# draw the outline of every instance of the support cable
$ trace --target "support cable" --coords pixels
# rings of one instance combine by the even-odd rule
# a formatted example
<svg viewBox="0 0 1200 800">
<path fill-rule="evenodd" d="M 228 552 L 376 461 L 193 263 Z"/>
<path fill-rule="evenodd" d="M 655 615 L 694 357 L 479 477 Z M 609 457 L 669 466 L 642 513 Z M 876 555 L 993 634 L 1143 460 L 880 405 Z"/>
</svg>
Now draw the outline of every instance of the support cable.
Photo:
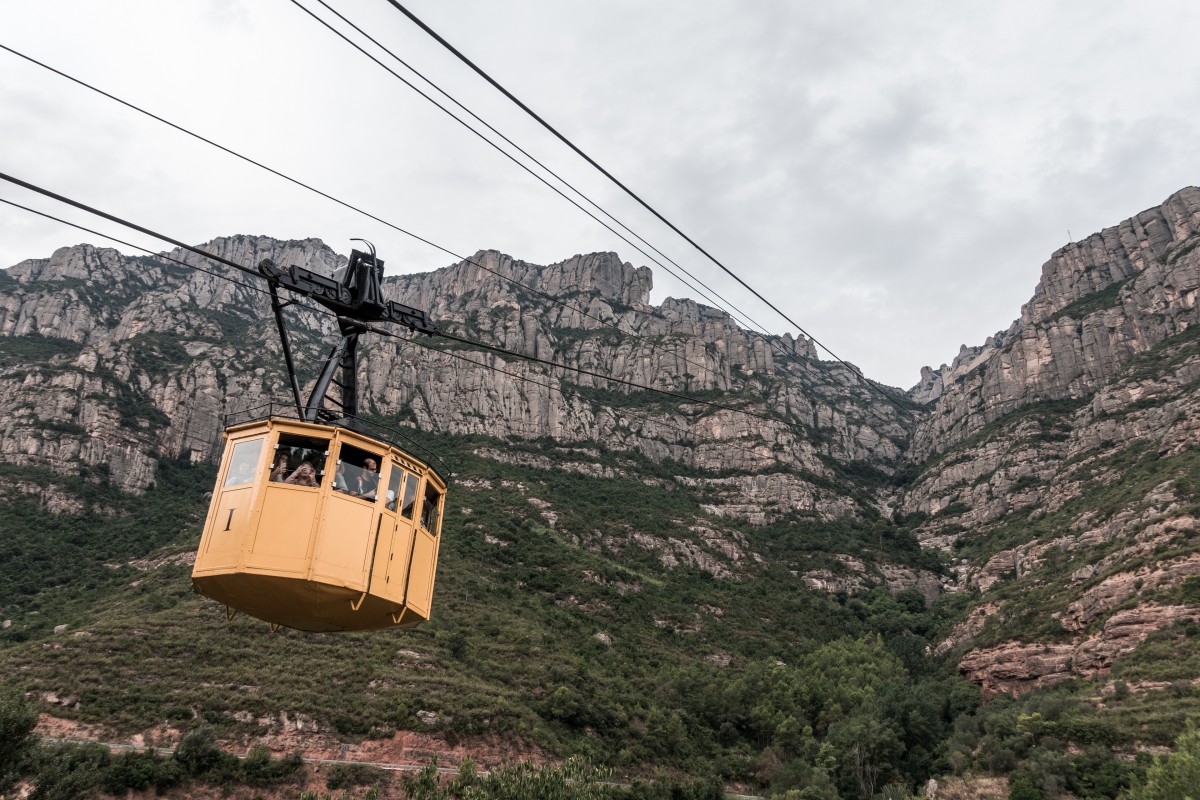
<svg viewBox="0 0 1200 800">
<path fill-rule="evenodd" d="M 289 0 L 295 5 L 348 44 L 428 101 L 448 116 L 579 210 L 688 287 L 716 306 L 733 316 L 722 304 L 722 300 L 715 299 L 657 259 L 640 246 L 594 214 L 536 172 L 516 158 L 437 101 L 316 14 L 296 0 Z M 744 322 L 749 326 L 761 327 L 756 322 Z"/>
<path fill-rule="evenodd" d="M 100 210 L 0 171 L 0 179 L 62 203 L 155 238 L 169 243 L 200 256 L 230 267 L 259 279 L 263 279 L 262 275 L 255 270 L 215 254 L 187 244 L 179 240 Z"/>
<path fill-rule="evenodd" d="M 731 315 L 767 336 L 771 335 L 764 327 L 685 268 L 653 245 L 594 201 L 566 179 L 467 107 L 429 78 L 371 35 L 328 4 L 325 0 L 316 0 L 319 4 L 412 73 L 447 100 L 565 186 L 591 206 L 666 261 L 685 274 L 726 305 Z M 654 260 L 669 272 L 666 266 Z M 296 0 L 291 1 L 302 8 Z"/>
<path fill-rule="evenodd" d="M 149 249 L 116 237 L 61 218 L 43 211 L 38 210 L 4 198 L 0 198 L 0 202 L 100 237 L 104 238 L 150 255 L 200 272 L 214 277 L 227 280 L 237 286 L 256 292 L 269 295 L 269 291 L 260 287 L 234 280 L 229 276 L 214 272 L 161 253 L 157 253 Z M 218 259 L 217 255 L 206 255 L 204 257 Z"/>
<path fill-rule="evenodd" d="M 704 288 L 699 288 L 589 211 L 529 167 L 501 148 L 479 131 L 369 53 L 297 0 L 290 0 L 293 4 L 347 43 L 532 176 L 658 266 L 750 330 L 756 330 L 763 334 L 766 345 L 783 356 L 784 360 L 805 366 L 803 359 L 783 346 L 763 325 L 750 317 L 626 226 L 556 173 L 480 118 L 406 62 L 322 0 L 318 2 L 426 83 L 569 188 L 594 207 Z M 885 399 L 907 414 L 912 415 L 884 392 Z M 853 366 L 836 359 L 855 373 L 859 379 L 866 380 Z"/>
</svg>

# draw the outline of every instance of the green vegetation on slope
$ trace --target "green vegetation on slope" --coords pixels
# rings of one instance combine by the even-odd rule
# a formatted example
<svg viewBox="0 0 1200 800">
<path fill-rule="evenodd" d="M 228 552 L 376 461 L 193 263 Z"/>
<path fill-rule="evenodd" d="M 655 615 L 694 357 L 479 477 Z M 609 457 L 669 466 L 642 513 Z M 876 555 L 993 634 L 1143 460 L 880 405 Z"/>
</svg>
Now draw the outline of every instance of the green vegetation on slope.
<svg viewBox="0 0 1200 800">
<path fill-rule="evenodd" d="M 35 334 L 22 336 L 10 336 L 0 337 L 0 366 L 25 366 L 33 362 L 49 361 L 57 357 L 68 357 L 76 355 L 82 350 L 82 345 L 69 340 Z"/>
<path fill-rule="evenodd" d="M 164 723 L 184 729 L 210 724 L 223 736 L 255 736 L 288 719 L 307 719 L 332 734 L 348 738 L 385 737 L 400 729 L 430 730 L 448 738 L 505 736 L 562 757 L 577 755 L 635 774 L 652 764 L 682 774 L 785 788 L 822 781 L 849 796 L 896 779 L 912 786 L 932 772 L 953 719 L 978 702 L 974 688 L 923 657 L 938 617 L 915 592 L 830 596 L 798 588 L 793 568 L 821 552 L 880 553 L 899 563 L 925 563 L 912 541 L 879 523 L 778 524 L 764 531 L 707 516 L 691 489 L 644 472 L 634 457 L 603 455 L 630 475 L 616 480 L 508 465 L 473 455 L 475 447 L 503 442 L 439 438 L 432 443 L 453 454 L 458 475 L 449 497 L 433 621 L 411 632 L 348 635 L 268 634 L 266 624 L 240 617 L 227 624 L 219 607 L 190 593 L 187 564 L 128 562 L 186 552 L 196 541 L 211 469 L 165 464 L 157 487 L 141 498 L 123 497 L 100 485 L 45 476 L 88 498 L 89 513 L 48 518 L 30 501 L 17 501 L 0 511 L 29 535 L 0 564 L 10 628 L 0 635 L 0 667 L 37 696 L 71 699 L 52 713 L 128 733 Z M 677 541 L 705 552 L 691 527 L 700 523 L 744 537 L 747 550 L 765 554 L 762 565 L 747 557 L 732 578 L 717 579 L 693 566 L 663 567 L 664 552 L 645 543 Z M 553 528 L 532 497 L 557 513 Z"/>
<path fill-rule="evenodd" d="M 1082 492 L 1053 512 L 1031 519 L 1014 516 L 981 535 L 963 539 L 957 552 L 980 563 L 993 553 L 1035 541 L 1048 542 L 1059 537 L 1069 541 L 1077 534 L 1071 523 L 1088 513 L 1091 526 L 1100 525 L 1119 512 L 1145 515 L 1144 526 L 1158 520 L 1147 497 L 1155 487 L 1169 486 L 1183 505 L 1173 513 L 1200 513 L 1200 498 L 1192 476 L 1200 474 L 1200 451 L 1192 450 L 1161 459 L 1153 449 L 1139 445 L 1132 446 L 1095 458 L 1077 472 L 1082 483 Z M 974 641 L 974 646 L 986 646 L 1010 638 L 1032 641 L 1069 640 L 1072 636 L 1051 613 L 1065 611 L 1071 601 L 1115 572 L 1131 571 L 1151 561 L 1159 561 L 1197 552 L 1198 544 L 1182 533 L 1171 541 L 1159 543 L 1149 554 L 1120 560 L 1081 583 L 1070 576 L 1082 566 L 1097 563 L 1130 544 L 1125 537 L 1074 551 L 1059 546 L 1045 553 L 1039 566 L 1000 584 L 988 595 L 989 602 L 1004 602 L 1004 612 L 992 618 Z M 1099 476 L 1121 474 L 1120 481 L 1104 481 Z"/>
<path fill-rule="evenodd" d="M 1045 322 L 1051 322 L 1062 318 L 1081 319 L 1096 311 L 1108 308 L 1116 304 L 1119 298 L 1121 289 L 1134 278 L 1128 278 L 1086 295 L 1072 302 L 1048 318 Z"/>
<path fill-rule="evenodd" d="M 1184 795 L 1141 794 L 1134 785 L 1160 785 L 1165 768 L 1194 769 L 1195 735 L 1190 726 L 1200 712 L 1200 689 L 1186 682 L 1134 690 L 1118 679 L 1102 697 L 1097 694 L 1101 686 L 1085 681 L 1074 681 L 1049 689 L 1038 690 L 1015 700 L 1004 696 L 997 697 L 975 714 L 958 718 L 946 750 L 946 759 L 955 772 L 987 771 L 1008 775 L 1014 798 L 1046 800 L 1068 796 L 1086 800 L 1121 797 L 1174 797 L 1183 800 Z M 1176 741 L 1179 751 L 1155 767 L 1143 746 L 1168 746 Z M 1171 632 L 1179 638 L 1200 632 L 1193 623 L 1186 629 Z M 1134 656 L 1118 662 L 1113 675 L 1122 673 L 1122 664 Z"/>
<path fill-rule="evenodd" d="M 48 514 L 33 496 L 13 495 L 0 505 L 0 529 L 9 533 L 0 538 L 0 613 L 21 621 L 0 634 L 0 644 L 41 636 L 57 624 L 73 624 L 94 618 L 96 606 L 141 572 L 125 563 L 192 537 L 203 515 L 202 499 L 216 473 L 210 466 L 192 467 L 166 460 L 159 464 L 156 488 L 141 497 L 121 493 L 104 483 L 104 470 L 86 470 L 83 477 L 64 477 L 43 469 L 0 465 L 0 481 L 30 483 L 80 502 L 82 510 L 75 514 Z M 156 596 L 150 603 L 160 605 L 170 602 L 169 598 Z"/>
</svg>

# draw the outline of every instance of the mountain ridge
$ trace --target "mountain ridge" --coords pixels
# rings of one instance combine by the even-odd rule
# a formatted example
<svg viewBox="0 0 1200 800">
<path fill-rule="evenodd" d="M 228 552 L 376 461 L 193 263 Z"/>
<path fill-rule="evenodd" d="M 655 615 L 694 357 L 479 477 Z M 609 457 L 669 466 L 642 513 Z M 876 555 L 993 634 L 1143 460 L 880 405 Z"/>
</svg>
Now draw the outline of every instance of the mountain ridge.
<svg viewBox="0 0 1200 800">
<path fill-rule="evenodd" d="M 225 725 L 237 738 L 276 735 L 280 710 L 314 719 L 325 737 L 426 729 L 447 737 L 494 735 L 515 725 L 548 753 L 588 750 L 586 728 L 605 731 L 595 746 L 616 764 L 645 758 L 728 759 L 726 778 L 785 786 L 783 763 L 825 770 L 805 746 L 840 747 L 858 714 L 887 724 L 908 751 L 930 755 L 886 768 L 911 783 L 935 770 L 932 752 L 944 752 L 941 770 L 983 765 L 990 745 L 972 722 L 1007 713 L 1002 705 L 966 708 L 954 672 L 1015 703 L 1042 704 L 1045 692 L 1066 691 L 1060 735 L 1075 743 L 1081 726 L 1099 726 L 1128 754 L 1143 744 L 1166 745 L 1180 732 L 1165 709 L 1200 708 L 1200 654 L 1189 649 L 1189 626 L 1200 624 L 1200 190 L 1187 188 L 1164 203 L 1053 253 L 1018 321 L 944 367 L 925 371 L 907 398 L 884 399 L 843 364 L 820 361 L 811 341 L 742 330 L 726 313 L 686 299 L 649 303 L 653 274 L 605 252 L 535 266 L 495 251 L 424 274 L 388 276 L 388 298 L 428 310 L 439 326 L 461 336 L 699 399 L 739 405 L 755 415 L 658 396 L 459 345 L 377 339 L 365 347 L 361 403 L 372 419 L 415 432 L 459 463 L 448 506 L 444 619 L 415 634 L 416 656 L 385 655 L 376 640 L 382 694 L 407 710 L 390 716 L 361 708 L 352 691 L 331 698 L 267 686 L 246 667 L 245 681 L 271 697 L 269 708 L 226 688 L 201 695 L 167 664 L 149 668 L 178 719 Z M 131 622 L 123 608 L 141 608 L 164 641 L 180 642 L 205 607 L 178 591 L 186 570 L 176 562 L 195 543 L 196 481 L 216 456 L 224 414 L 281 398 L 284 382 L 266 299 L 240 276 L 193 253 L 170 256 L 218 274 L 187 269 L 157 257 L 128 257 L 90 245 L 20 263 L 0 279 L 0 492 L 23 523 L 48 530 L 46 544 L 20 543 L 29 564 L 59 558 L 53 547 L 107 559 L 87 580 L 102 589 L 95 612 L 60 594 L 49 571 L 44 579 L 0 574 L 32 595 L 1 598 L 0 664 L 37 671 L 30 688 L 56 714 L 96 723 L 98 710 L 120 703 L 122 688 L 76 688 L 39 641 L 104 669 L 89 641 L 120 642 Z M 925 741 L 874 695 L 843 700 L 854 712 L 792 708 L 810 740 L 693 706 L 684 691 L 657 705 L 655 670 L 625 651 L 628 640 L 733 695 L 740 675 L 774 660 L 825 670 L 838 646 L 906 686 L 926 681 L 940 708 Z M 246 265 L 266 257 L 330 274 L 345 261 L 319 240 L 222 237 L 205 246 Z M 148 524 L 146 515 L 168 496 L 177 506 L 140 545 L 132 530 L 103 557 L 69 532 Z M 557 665 L 551 687 L 509 663 L 516 653 L 481 627 L 521 627 L 521 647 Z M 331 322 L 309 308 L 288 311 L 300 331 L 295 348 L 310 372 Z M 430 673 L 471 688 L 468 703 L 425 681 L 418 692 L 394 676 Z M 1096 687 L 1123 683 L 1138 690 L 1107 701 L 1108 717 L 1088 699 Z M 117 713 L 119 728 L 162 722 L 162 707 Z M 656 730 L 620 762 L 621 730 Z M 206 648 L 250 628 L 201 627 Z M 845 793 L 854 784 L 849 760 L 828 768 Z M 341 646 L 316 640 L 288 641 L 302 653 Z M 1140 734 L 1133 713 L 1164 715 Z M 78 639 L 53 632 L 58 624 L 79 625 Z M 641 689 L 611 685 L 620 669 Z M 574 663 L 574 652 L 598 658 L 592 669 Z M 252 645 L 270 661 L 280 648 Z M 83 698 L 64 709 L 49 697 Z"/>
</svg>

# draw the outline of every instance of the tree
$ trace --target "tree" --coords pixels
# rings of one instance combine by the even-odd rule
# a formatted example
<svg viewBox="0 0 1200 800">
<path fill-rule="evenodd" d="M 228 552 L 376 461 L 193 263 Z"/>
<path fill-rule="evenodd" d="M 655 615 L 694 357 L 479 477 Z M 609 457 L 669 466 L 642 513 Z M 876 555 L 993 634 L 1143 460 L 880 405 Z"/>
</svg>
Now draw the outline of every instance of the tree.
<svg viewBox="0 0 1200 800">
<path fill-rule="evenodd" d="M 1026 770 L 1017 770 L 1009 775 L 1009 800 L 1045 800 L 1045 794 L 1042 789 L 1038 787 L 1031 773 Z"/>
<path fill-rule="evenodd" d="M 876 789 L 890 780 L 904 749 L 893 724 L 865 710 L 831 727 L 828 741 L 840 752 L 838 773 L 843 794 L 856 793 L 868 800 L 874 796 Z"/>
<path fill-rule="evenodd" d="M 221 763 L 223 754 L 218 746 L 215 732 L 210 726 L 200 726 L 185 734 L 175 749 L 174 758 L 183 768 L 187 774 L 196 777 L 202 776 L 213 770 Z"/>
<path fill-rule="evenodd" d="M 33 792 L 29 796 L 29 800 L 79 800 L 96 796 L 101 790 L 105 773 L 111 762 L 110 752 L 102 745 L 90 743 L 82 745 L 62 745 L 55 748 L 43 749 L 39 754 Z"/>
<path fill-rule="evenodd" d="M 447 800 L 448 796 L 447 791 L 442 787 L 438 769 L 438 762 L 436 756 L 431 762 L 414 775 L 404 778 L 403 783 L 404 794 L 407 800 Z"/>
<path fill-rule="evenodd" d="M 1200 800 L 1200 732 L 1190 722 L 1188 730 L 1177 739 L 1175 752 L 1165 758 L 1156 758 L 1153 764 L 1147 771 L 1144 783 L 1137 780 L 1125 796 L 1126 800 Z"/>
<path fill-rule="evenodd" d="M 37 714 L 16 689 L 0 688 L 0 796 L 8 791 L 28 769 L 38 740 L 33 731 L 37 721 Z"/>
</svg>

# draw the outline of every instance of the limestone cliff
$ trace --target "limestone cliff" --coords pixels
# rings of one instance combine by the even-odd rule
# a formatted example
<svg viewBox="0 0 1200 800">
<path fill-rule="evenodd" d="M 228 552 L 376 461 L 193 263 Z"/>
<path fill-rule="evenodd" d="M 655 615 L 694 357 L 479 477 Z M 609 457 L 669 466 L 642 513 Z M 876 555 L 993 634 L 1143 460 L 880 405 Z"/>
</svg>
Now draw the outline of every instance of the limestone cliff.
<svg viewBox="0 0 1200 800">
<path fill-rule="evenodd" d="M 800 473 L 829 481 L 837 465 L 869 461 L 886 466 L 899 460 L 908 433 L 906 420 L 843 367 L 819 362 L 810 341 L 748 333 L 721 311 L 679 298 L 650 306 L 651 272 L 606 253 L 577 256 L 543 267 L 490 251 L 481 251 L 472 259 L 428 273 L 388 277 L 384 288 L 389 297 L 426 310 L 444 331 L 606 375 L 743 408 L 752 414 L 669 401 L 598 378 L 537 366 L 421 337 L 412 342 L 375 337 L 365 349 L 361 406 L 372 413 L 426 431 L 603 444 L 701 470 L 761 473 L 728 477 L 710 487 L 716 513 L 760 523 L 802 509 L 828 517 L 857 513 L 855 504 L 819 488 Z M 166 254 L 203 272 L 157 257 L 125 257 L 113 250 L 81 246 L 59 249 L 50 259 L 25 261 L 4 273 L 0 305 L 0 335 L 14 356 L 0 373 L 0 397 L 15 411 L 0 423 L 0 456 L 10 462 L 74 475 L 83 464 L 127 491 L 142 491 L 153 482 L 157 458 L 213 458 L 225 414 L 287 397 L 276 334 L 265 293 L 247 277 L 184 250 Z M 317 240 L 282 242 L 263 237 L 237 236 L 210 241 L 203 249 L 247 266 L 265 258 L 330 274 L 345 260 Z M 330 317 L 293 305 L 302 365 L 313 366 L 323 354 L 322 338 L 334 329 Z M 49 358 L 21 361 L 22 347 L 41 342 Z M 771 487 L 790 487 L 776 498 Z"/>
<path fill-rule="evenodd" d="M 1132 358 L 1198 321 L 1197 294 L 1200 289 L 1200 254 L 1194 251 L 1200 240 L 1200 188 L 1182 189 L 1159 206 L 1057 251 L 1045 265 L 1033 296 L 1009 330 L 996 335 L 983 347 L 964 351 L 949 369 L 924 372 L 912 395 L 921 401 L 934 401 L 932 415 L 918 426 L 909 455 L 916 462 L 959 443 L 996 419 L 1030 402 L 1089 396 Z"/>
</svg>

